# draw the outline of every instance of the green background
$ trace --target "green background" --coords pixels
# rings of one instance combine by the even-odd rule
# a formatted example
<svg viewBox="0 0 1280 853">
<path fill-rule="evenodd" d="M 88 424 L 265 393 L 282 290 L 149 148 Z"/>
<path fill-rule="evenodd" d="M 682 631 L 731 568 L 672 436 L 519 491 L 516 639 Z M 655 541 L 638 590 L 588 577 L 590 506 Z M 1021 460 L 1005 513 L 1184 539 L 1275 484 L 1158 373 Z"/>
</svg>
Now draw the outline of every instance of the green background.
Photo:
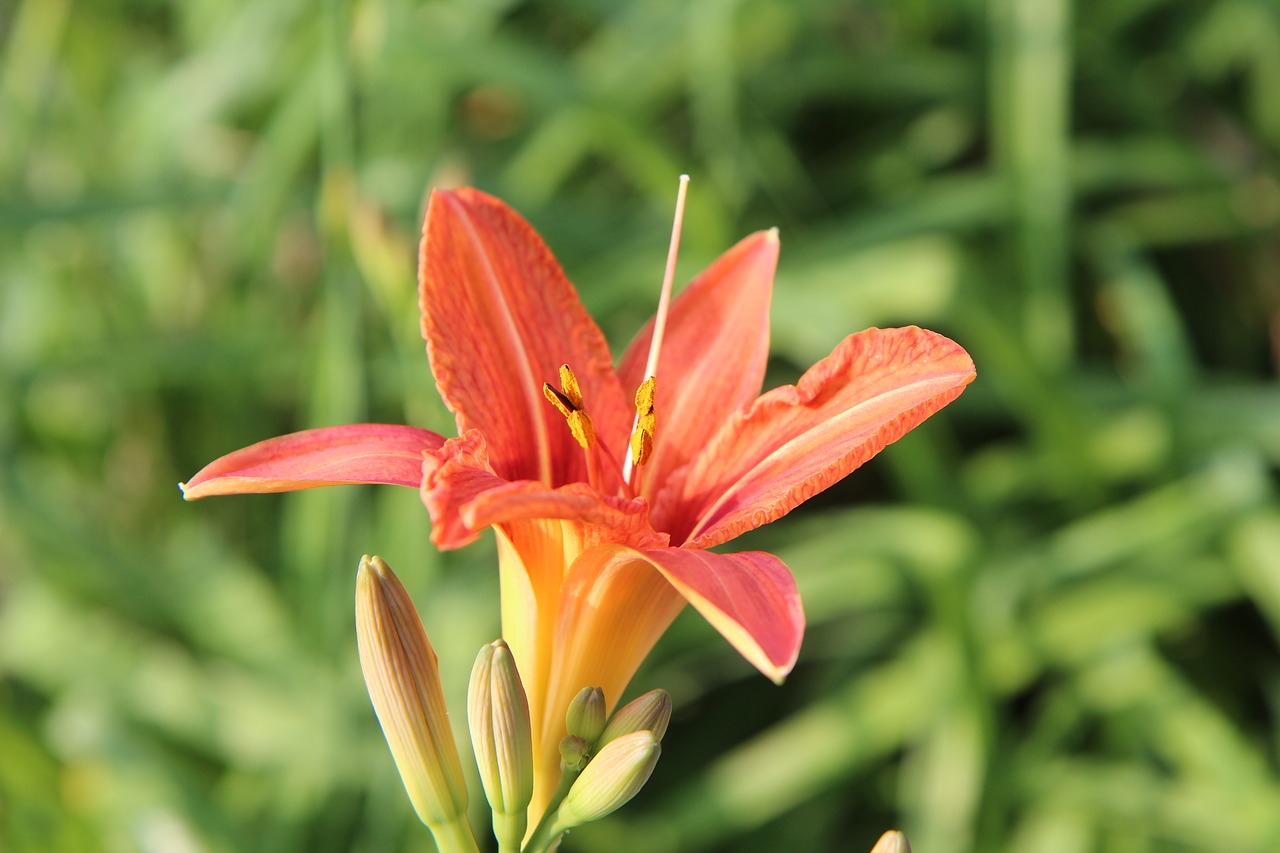
<svg viewBox="0 0 1280 853">
<path fill-rule="evenodd" d="M 770 383 L 790 381 L 849 331 L 916 322 L 956 338 L 973 354 L 980 376 L 955 404 L 804 510 L 734 545 L 775 550 L 793 568 L 806 601 L 810 629 L 794 676 L 780 689 L 758 676 L 696 615 L 681 616 L 632 687 L 670 689 L 678 708 L 651 786 L 618 815 L 569 837 L 571 851 L 865 851 L 886 827 L 905 828 L 918 852 L 1280 850 L 1280 501 L 1280 398 L 1275 381 L 1280 312 L 1280 5 L 1268 0 L 779 0 L 486 2 L 389 0 L 3 0 L 0 10 L 0 849 L 7 851 L 430 851 L 404 796 L 358 678 L 352 614 L 353 574 L 362 552 L 383 554 L 413 592 L 438 651 L 456 717 L 475 649 L 498 633 L 492 538 L 450 555 L 430 548 L 426 514 L 413 490 L 356 488 L 182 503 L 175 484 L 231 448 L 299 428 L 375 419 L 453 431 L 430 379 L 414 308 L 416 235 L 428 186 L 474 184 L 509 201 L 541 230 L 619 352 L 655 304 L 677 174 L 693 176 L 678 280 L 685 281 L 743 234 L 781 228 Z"/>
</svg>

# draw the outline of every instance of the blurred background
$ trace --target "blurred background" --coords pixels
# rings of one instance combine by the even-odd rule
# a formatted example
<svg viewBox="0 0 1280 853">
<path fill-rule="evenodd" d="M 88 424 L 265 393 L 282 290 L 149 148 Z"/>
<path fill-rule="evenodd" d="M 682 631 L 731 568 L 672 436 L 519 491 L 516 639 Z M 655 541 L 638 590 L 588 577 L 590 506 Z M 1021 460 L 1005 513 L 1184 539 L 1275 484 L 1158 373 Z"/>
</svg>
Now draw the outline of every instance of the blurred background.
<svg viewBox="0 0 1280 853">
<path fill-rule="evenodd" d="M 667 687 L 678 707 L 654 780 L 625 810 L 568 838 L 573 851 L 866 851 L 884 828 L 903 827 L 919 853 L 1280 850 L 1280 500 L 1280 397 L 1275 382 L 1280 314 L 1280 9 L 1272 0 L 635 0 L 260 0 L 4 0 L 0 8 L 0 843 L 2 851 L 431 851 L 432 843 L 409 809 L 357 673 L 352 580 L 361 553 L 381 553 L 412 590 L 439 653 L 456 717 L 475 650 L 498 633 L 493 539 L 447 555 L 430 548 L 426 513 L 412 490 L 364 487 L 183 503 L 176 486 L 213 458 L 253 441 L 300 428 L 374 419 L 453 431 L 429 376 L 415 308 L 416 239 L 428 187 L 473 184 L 508 200 L 540 229 L 619 352 L 655 305 L 678 173 L 692 174 L 680 282 L 752 229 L 781 228 L 770 383 L 791 381 L 847 333 L 871 325 L 921 324 L 956 338 L 974 355 L 980 377 L 957 402 L 804 510 L 733 545 L 777 551 L 796 572 L 811 623 L 797 670 L 781 689 L 757 675 L 697 616 L 681 616 L 631 688 Z"/>
</svg>

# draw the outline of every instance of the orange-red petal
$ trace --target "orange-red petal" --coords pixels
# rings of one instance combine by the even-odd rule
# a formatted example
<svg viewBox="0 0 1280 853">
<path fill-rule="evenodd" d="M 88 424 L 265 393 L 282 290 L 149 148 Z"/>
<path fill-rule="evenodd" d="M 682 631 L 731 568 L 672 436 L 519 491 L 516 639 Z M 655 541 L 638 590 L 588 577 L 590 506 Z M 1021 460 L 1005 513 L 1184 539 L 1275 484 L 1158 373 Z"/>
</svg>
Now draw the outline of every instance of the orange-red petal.
<svg viewBox="0 0 1280 853">
<path fill-rule="evenodd" d="M 668 537 L 654 532 L 648 522 L 646 501 L 604 495 L 586 483 L 573 483 L 553 489 L 538 481 L 507 481 L 492 471 L 485 437 L 473 429 L 462 437 L 447 440 L 439 451 L 428 455 L 423 467 L 422 495 L 433 521 L 432 540 L 441 548 L 457 548 L 469 543 L 488 526 L 531 520 L 552 520 L 576 522 L 585 526 L 584 536 L 588 545 L 598 541 L 622 542 L 640 547 L 665 546 Z"/>
<path fill-rule="evenodd" d="M 380 424 L 358 424 L 307 430 L 266 440 L 233 452 L 210 463 L 187 482 L 180 485 L 187 501 L 214 495 L 292 491 L 321 486 L 357 483 L 378 483 L 418 487 L 422 478 L 423 454 L 441 448 L 444 438 L 430 431 L 407 426 Z"/>
<path fill-rule="evenodd" d="M 461 508 L 487 490 L 495 488 L 509 482 L 495 474 L 489 462 L 487 444 L 478 430 L 470 430 L 459 437 L 446 440 L 438 451 L 426 455 L 422 461 L 421 496 L 432 522 L 431 539 L 436 546 L 445 549 L 460 548 L 475 540 L 483 528 L 471 528 L 462 517 Z"/>
<path fill-rule="evenodd" d="M 556 382 L 561 364 L 569 364 L 578 377 L 591 419 L 607 435 L 624 435 L 629 418 L 625 398 L 613 369 L 607 343 L 547 246 L 529 224 L 502 201 L 472 189 L 432 192 L 420 252 L 420 299 L 422 329 L 437 385 L 445 401 L 457 417 L 459 433 L 478 428 L 487 440 L 495 473 L 507 480 L 539 480 L 551 486 L 587 479 L 583 455 L 560 415 L 543 399 L 543 383 Z"/>
<path fill-rule="evenodd" d="M 805 622 L 799 593 L 791 572 L 776 556 L 763 552 L 744 552 L 729 554 L 678 548 L 644 551 L 645 558 L 659 569 L 671 585 L 752 664 L 772 680 L 780 683 L 795 665 L 803 635 Z"/>
<path fill-rule="evenodd" d="M 654 499 L 677 521 L 668 527 L 673 542 L 707 548 L 780 517 L 804 501 L 832 485 L 959 395 L 975 375 L 972 360 L 960 346 L 940 335 L 914 327 L 895 329 L 871 329 L 849 336 L 793 386 L 785 386 L 764 394 L 750 409 L 730 419 L 672 486 Z"/>
<path fill-rule="evenodd" d="M 546 519 L 576 522 L 585 525 L 584 540 L 588 547 L 599 542 L 614 542 L 640 547 L 663 546 L 669 541 L 667 536 L 655 532 L 648 523 L 646 501 L 603 495 L 589 484 L 577 483 L 551 490 L 537 482 L 519 481 L 486 491 L 462 509 L 462 514 L 468 525 L 476 529 L 518 521 Z"/>
<path fill-rule="evenodd" d="M 779 247 L 777 232 L 772 230 L 749 235 L 724 254 L 686 287 L 672 303 L 656 373 L 656 432 L 653 455 L 640 472 L 643 493 L 652 493 L 671 473 L 690 460 L 730 416 L 749 405 L 760 394 L 769 350 L 769 311 Z M 625 388 L 634 389 L 648 377 L 643 376 L 654 325 L 652 320 L 629 346 L 617 369 Z M 655 517 L 655 522 L 660 528 L 665 520 Z"/>
</svg>

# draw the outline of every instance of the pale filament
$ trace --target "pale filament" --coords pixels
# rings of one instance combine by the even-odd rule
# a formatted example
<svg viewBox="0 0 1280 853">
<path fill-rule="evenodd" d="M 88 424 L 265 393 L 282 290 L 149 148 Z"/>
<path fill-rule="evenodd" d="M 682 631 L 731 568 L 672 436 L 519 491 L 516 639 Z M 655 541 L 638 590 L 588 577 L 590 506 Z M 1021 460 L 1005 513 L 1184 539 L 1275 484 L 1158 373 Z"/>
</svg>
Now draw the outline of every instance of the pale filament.
<svg viewBox="0 0 1280 853">
<path fill-rule="evenodd" d="M 673 284 L 689 176 L 684 174 L 679 177 L 679 185 L 669 249 L 652 336 L 643 378 L 655 376 L 666 324 Z M 623 480 L 634 489 L 633 479 L 635 465 L 634 454 L 629 447 L 624 462 L 622 473 Z M 636 413 L 631 429 L 632 434 L 639 425 L 640 413 Z"/>
</svg>

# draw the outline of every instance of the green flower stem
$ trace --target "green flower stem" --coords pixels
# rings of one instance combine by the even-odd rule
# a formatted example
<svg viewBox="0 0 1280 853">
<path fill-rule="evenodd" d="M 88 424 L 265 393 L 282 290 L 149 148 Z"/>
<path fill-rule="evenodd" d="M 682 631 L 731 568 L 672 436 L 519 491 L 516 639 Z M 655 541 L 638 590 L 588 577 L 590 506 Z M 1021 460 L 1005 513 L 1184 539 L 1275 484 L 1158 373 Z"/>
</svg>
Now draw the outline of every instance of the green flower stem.
<svg viewBox="0 0 1280 853">
<path fill-rule="evenodd" d="M 492 814 L 494 836 L 497 840 L 499 853 L 520 853 L 520 844 L 527 828 L 527 814 L 523 812 L 514 815 L 495 811 Z"/>
<path fill-rule="evenodd" d="M 567 768 L 562 768 L 562 776 L 559 784 L 552 796 L 542 818 L 524 848 L 523 853 L 544 853 L 552 847 L 564 830 L 558 828 L 557 811 L 580 772 Z"/>
<path fill-rule="evenodd" d="M 429 824 L 428 828 L 431 832 L 440 853 L 480 853 L 479 848 L 469 825 L 464 815 L 460 815 L 453 820 L 446 823 Z"/>
</svg>

